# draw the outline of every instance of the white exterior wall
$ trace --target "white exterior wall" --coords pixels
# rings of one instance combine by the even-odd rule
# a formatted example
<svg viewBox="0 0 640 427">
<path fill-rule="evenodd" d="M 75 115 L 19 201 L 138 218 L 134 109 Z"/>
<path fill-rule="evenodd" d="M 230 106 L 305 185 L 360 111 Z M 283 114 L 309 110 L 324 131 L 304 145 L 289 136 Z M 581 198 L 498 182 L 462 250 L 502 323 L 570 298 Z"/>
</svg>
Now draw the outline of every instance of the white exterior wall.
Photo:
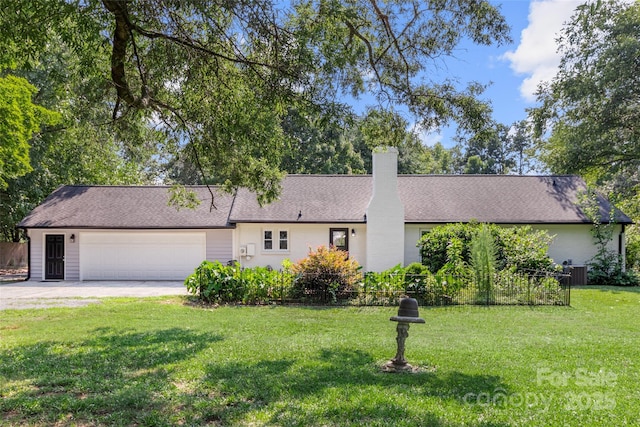
<svg viewBox="0 0 640 427">
<path fill-rule="evenodd" d="M 367 226 L 366 263 L 368 271 L 383 271 L 400 264 L 404 264 L 405 240 L 404 207 L 399 198 L 397 181 L 397 161 L 398 153 L 397 149 L 390 147 L 374 148 L 373 155 L 373 194 L 367 209 Z"/>
<path fill-rule="evenodd" d="M 30 255 L 29 268 L 29 275 L 31 280 L 37 280 L 35 281 L 43 280 L 44 266 L 44 238 L 41 230 L 28 230 Z"/>
<path fill-rule="evenodd" d="M 591 226 L 587 224 L 561 225 L 540 225 L 532 225 L 532 229 L 539 230 L 546 230 L 551 236 L 555 236 L 549 247 L 548 255 L 553 259 L 556 264 L 562 265 L 563 262 L 571 259 L 574 266 L 585 266 L 596 254 L 597 250 L 590 232 Z M 406 224 L 405 229 L 406 236 L 405 243 L 405 265 L 415 262 L 421 262 L 421 258 L 419 249 L 416 245 L 423 231 L 428 230 L 436 226 L 432 224 Z M 623 227 L 617 225 L 612 239 L 607 246 L 613 252 L 618 253 L 618 237 Z"/>
<path fill-rule="evenodd" d="M 206 231 L 206 259 L 209 261 L 213 261 L 217 260 L 224 264 L 234 258 L 233 253 L 233 234 L 234 230 L 230 229 L 213 229 Z"/>
<path fill-rule="evenodd" d="M 30 248 L 31 252 L 30 257 L 31 262 L 30 269 L 30 280 L 41 281 L 45 279 L 45 249 L 46 235 L 65 235 L 65 273 L 64 271 L 65 280 L 79 280 L 79 257 L 78 230 L 58 229 L 31 229 L 27 231 L 30 238 Z M 75 242 L 70 242 L 70 237 L 74 233 L 76 237 Z"/>
<path fill-rule="evenodd" d="M 98 230 L 64 229 L 29 229 L 28 234 L 31 240 L 31 254 L 30 279 L 37 281 L 45 280 L 45 235 L 65 235 L 65 281 L 76 281 L 81 280 L 80 274 L 81 266 L 80 247 L 81 233 L 86 232 L 108 233 L 110 232 L 153 233 L 155 230 L 110 230 L 106 229 Z M 211 229 L 209 230 L 188 230 L 198 232 L 206 232 L 206 259 L 211 261 L 218 260 L 224 264 L 233 258 L 233 229 Z M 168 233 L 174 232 L 179 233 L 187 230 L 158 230 L 157 232 Z M 71 234 L 75 235 L 75 241 L 71 243 L 70 238 Z"/>
<path fill-rule="evenodd" d="M 421 263 L 420 249 L 416 246 L 422 234 L 422 231 L 433 227 L 429 226 L 417 224 L 405 224 L 405 236 L 404 259 L 404 266 L 408 265 L 414 262 Z"/>
<path fill-rule="evenodd" d="M 330 228 L 348 228 L 349 250 L 350 256 L 366 269 L 365 261 L 366 243 L 366 226 L 362 224 L 298 224 L 294 223 L 282 224 L 253 224 L 243 223 L 236 226 L 234 244 L 234 258 L 245 267 L 270 266 L 276 270 L 281 268 L 283 260 L 288 259 L 294 263 L 307 257 L 310 248 L 314 250 L 321 246 L 330 246 Z M 289 238 L 289 249 L 285 251 L 275 250 L 263 250 L 263 230 L 271 230 L 277 235 L 279 230 L 287 230 Z M 240 247 L 247 247 L 253 245 L 256 253 L 252 256 L 240 256 Z M 356 231 L 355 237 L 351 236 L 351 229 Z"/>
<path fill-rule="evenodd" d="M 582 225 L 535 225 L 531 228 L 547 230 L 549 234 L 555 237 L 549 248 L 549 255 L 556 263 L 561 265 L 565 261 L 571 259 L 574 266 L 584 266 L 596 255 L 597 251 L 591 232 L 591 225 L 586 224 Z M 617 225 L 611 240 L 608 245 L 609 250 L 617 254 L 619 249 L 618 244 L 618 237 L 622 229 L 622 225 Z"/>
</svg>

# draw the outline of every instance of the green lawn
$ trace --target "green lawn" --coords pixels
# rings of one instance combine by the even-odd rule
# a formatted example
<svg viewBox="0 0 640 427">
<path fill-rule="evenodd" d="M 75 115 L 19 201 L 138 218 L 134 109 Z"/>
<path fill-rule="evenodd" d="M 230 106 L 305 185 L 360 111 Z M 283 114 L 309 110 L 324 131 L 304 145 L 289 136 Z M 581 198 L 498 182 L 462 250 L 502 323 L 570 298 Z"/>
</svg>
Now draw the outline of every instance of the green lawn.
<svg viewBox="0 0 640 427">
<path fill-rule="evenodd" d="M 380 366 L 395 355 L 395 323 L 388 321 L 395 308 L 225 307 L 210 310 L 192 306 L 179 297 L 109 300 L 88 307 L 0 311 L 0 425 L 267 425 L 492 426 L 639 425 L 640 402 L 640 365 L 639 288 L 585 288 L 572 290 L 572 307 L 454 307 L 420 308 L 426 325 L 411 325 L 405 354 L 409 362 L 424 369 L 416 374 L 381 373 Z"/>
</svg>

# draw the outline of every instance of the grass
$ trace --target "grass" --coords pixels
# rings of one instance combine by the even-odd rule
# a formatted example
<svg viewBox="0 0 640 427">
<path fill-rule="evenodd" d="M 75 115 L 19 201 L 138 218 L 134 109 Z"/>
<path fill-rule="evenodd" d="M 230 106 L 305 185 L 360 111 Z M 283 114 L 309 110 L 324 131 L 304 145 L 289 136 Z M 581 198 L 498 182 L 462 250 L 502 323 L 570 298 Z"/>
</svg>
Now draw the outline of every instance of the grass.
<svg viewBox="0 0 640 427">
<path fill-rule="evenodd" d="M 0 425 L 80 425 L 270 425 L 485 426 L 531 426 L 636 425 L 640 399 L 640 361 L 636 355 L 640 344 L 636 318 L 640 304 L 640 288 L 585 288 L 572 290 L 572 307 L 454 307 L 420 308 L 426 325 L 411 325 L 405 354 L 410 363 L 423 369 L 414 375 L 381 373 L 380 366 L 395 355 L 395 325 L 388 318 L 396 313 L 394 308 L 316 308 L 275 306 L 203 308 L 187 304 L 179 297 L 140 299 L 114 299 L 81 308 L 59 308 L 1 311 L 0 319 Z"/>
</svg>

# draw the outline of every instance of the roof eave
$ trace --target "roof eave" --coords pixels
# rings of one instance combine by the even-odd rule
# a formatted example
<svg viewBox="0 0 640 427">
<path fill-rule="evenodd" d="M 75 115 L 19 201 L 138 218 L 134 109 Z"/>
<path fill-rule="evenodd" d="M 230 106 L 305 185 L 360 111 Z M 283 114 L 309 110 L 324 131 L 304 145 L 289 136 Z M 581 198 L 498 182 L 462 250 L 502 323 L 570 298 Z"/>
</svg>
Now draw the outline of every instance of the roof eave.
<svg viewBox="0 0 640 427">
<path fill-rule="evenodd" d="M 229 223 L 236 225 L 237 224 L 305 224 L 333 224 L 337 223 L 346 224 L 363 224 L 367 222 L 362 219 L 357 220 L 355 219 L 346 219 L 324 220 L 307 220 L 303 221 L 289 220 L 273 220 L 268 219 L 264 220 L 233 220 Z"/>
<path fill-rule="evenodd" d="M 193 226 L 125 226 L 107 226 L 89 225 L 91 226 L 83 225 L 37 225 L 33 226 L 23 225 L 16 227 L 24 230 L 31 229 L 69 229 L 92 230 L 184 230 L 207 229 L 236 229 L 235 223 L 223 226 L 213 226 L 209 225 Z"/>
</svg>

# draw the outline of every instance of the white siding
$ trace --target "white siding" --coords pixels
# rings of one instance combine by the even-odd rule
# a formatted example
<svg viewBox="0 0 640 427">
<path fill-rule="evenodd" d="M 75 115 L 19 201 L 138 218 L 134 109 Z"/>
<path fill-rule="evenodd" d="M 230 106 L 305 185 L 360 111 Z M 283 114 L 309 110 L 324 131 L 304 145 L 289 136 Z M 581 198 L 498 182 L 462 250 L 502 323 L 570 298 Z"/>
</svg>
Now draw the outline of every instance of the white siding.
<svg viewBox="0 0 640 427">
<path fill-rule="evenodd" d="M 230 229 L 219 229 L 214 230 L 208 230 L 206 234 L 207 245 L 206 250 L 206 259 L 210 261 L 215 261 L 217 260 L 224 264 L 230 260 L 234 259 L 233 254 L 233 234 L 234 230 Z"/>
<path fill-rule="evenodd" d="M 430 226 L 415 224 L 407 224 L 405 227 L 405 235 L 404 258 L 404 266 L 408 265 L 414 262 L 421 262 L 421 257 L 419 247 L 418 249 L 417 244 L 421 236 L 422 231 L 432 228 Z"/>
<path fill-rule="evenodd" d="M 65 280 L 74 281 L 80 280 L 80 259 L 79 254 L 80 250 L 79 237 L 80 234 L 78 230 L 66 230 L 65 247 Z M 73 233 L 74 237 L 74 242 L 71 242 L 70 237 Z"/>
<path fill-rule="evenodd" d="M 29 267 L 30 279 L 37 281 L 43 280 L 44 268 L 44 245 L 43 241 L 44 239 L 42 230 L 37 229 L 27 230 L 30 238 L 30 265 Z"/>
<path fill-rule="evenodd" d="M 81 234 L 89 232 L 100 233 L 177 233 L 181 230 L 160 230 L 156 231 L 144 230 L 110 230 L 106 229 L 96 230 L 62 229 L 29 229 L 28 234 L 31 240 L 31 255 L 30 278 L 37 281 L 44 280 L 45 268 L 45 235 L 60 234 L 65 235 L 65 280 L 72 281 L 81 280 L 80 274 L 82 261 L 80 253 Z M 215 229 L 213 230 L 195 230 L 191 232 L 206 234 L 206 249 L 198 259 L 198 263 L 204 260 L 218 260 L 225 263 L 233 258 L 233 229 Z M 71 234 L 75 235 L 75 241 L 71 242 L 70 238 Z M 150 279 L 140 274 L 140 279 Z"/>
<path fill-rule="evenodd" d="M 65 270 L 64 272 L 65 280 L 79 280 L 79 265 L 78 230 L 68 229 L 29 229 L 28 234 L 30 238 L 31 261 L 30 270 L 30 280 L 40 281 L 45 279 L 45 251 L 46 235 L 65 235 Z M 70 235 L 75 235 L 75 243 L 70 241 Z"/>
<path fill-rule="evenodd" d="M 329 246 L 329 228 L 346 228 L 357 231 L 354 238 L 349 231 L 349 252 L 367 272 L 366 258 L 367 248 L 367 224 L 291 224 L 239 224 L 236 229 L 194 230 L 206 233 L 206 251 L 202 256 L 211 261 L 218 260 L 223 263 L 233 259 L 248 267 L 269 265 L 276 269 L 280 268 L 284 259 L 289 259 L 294 262 L 306 257 L 310 249 L 315 249 L 321 245 Z M 596 253 L 589 225 L 536 225 L 532 228 L 546 230 L 555 237 L 549 249 L 549 255 L 558 265 L 570 258 L 575 266 L 585 265 Z M 81 234 L 87 230 L 69 229 L 29 229 L 28 233 L 31 240 L 31 257 L 30 274 L 31 280 L 44 280 L 45 236 L 49 234 L 65 234 L 65 280 L 80 280 L 81 261 L 80 248 Z M 403 265 L 421 261 L 419 249 L 416 245 L 422 231 L 433 227 L 433 224 L 405 224 L 404 229 Z M 289 235 L 289 249 L 285 251 L 265 251 L 262 247 L 262 234 L 265 229 L 278 230 L 287 230 Z M 255 245 L 255 255 L 251 257 L 240 256 L 240 246 Z M 618 249 L 618 237 L 622 227 L 618 226 L 608 247 L 617 253 Z M 114 232 L 109 230 L 91 230 L 107 233 Z M 75 234 L 75 242 L 70 241 L 71 234 Z"/>
<path fill-rule="evenodd" d="M 283 259 L 288 259 L 295 263 L 308 255 L 310 249 L 314 250 L 319 246 L 329 246 L 330 228 L 349 228 L 349 254 L 354 258 L 365 268 L 366 236 L 366 228 L 364 224 L 337 224 L 238 224 L 236 231 L 234 255 L 234 259 L 238 260 L 242 265 L 247 267 L 264 266 L 268 265 L 275 269 L 281 269 Z M 274 250 L 270 251 L 263 249 L 262 240 L 263 230 L 287 230 L 289 237 L 289 249 L 285 251 Z M 240 246 L 255 245 L 255 256 L 248 257 L 239 255 Z M 356 233 L 355 237 L 351 236 L 352 228 Z"/>
<path fill-rule="evenodd" d="M 597 249 L 590 231 L 592 225 L 585 224 L 583 225 L 536 225 L 532 228 L 547 230 L 550 235 L 556 235 L 549 248 L 549 255 L 557 264 L 561 264 L 565 261 L 571 259 L 574 266 L 584 266 L 596 255 Z M 621 226 L 616 226 L 616 230 L 613 235 L 607 247 L 612 251 L 618 254 L 618 237 L 621 230 Z"/>
</svg>

